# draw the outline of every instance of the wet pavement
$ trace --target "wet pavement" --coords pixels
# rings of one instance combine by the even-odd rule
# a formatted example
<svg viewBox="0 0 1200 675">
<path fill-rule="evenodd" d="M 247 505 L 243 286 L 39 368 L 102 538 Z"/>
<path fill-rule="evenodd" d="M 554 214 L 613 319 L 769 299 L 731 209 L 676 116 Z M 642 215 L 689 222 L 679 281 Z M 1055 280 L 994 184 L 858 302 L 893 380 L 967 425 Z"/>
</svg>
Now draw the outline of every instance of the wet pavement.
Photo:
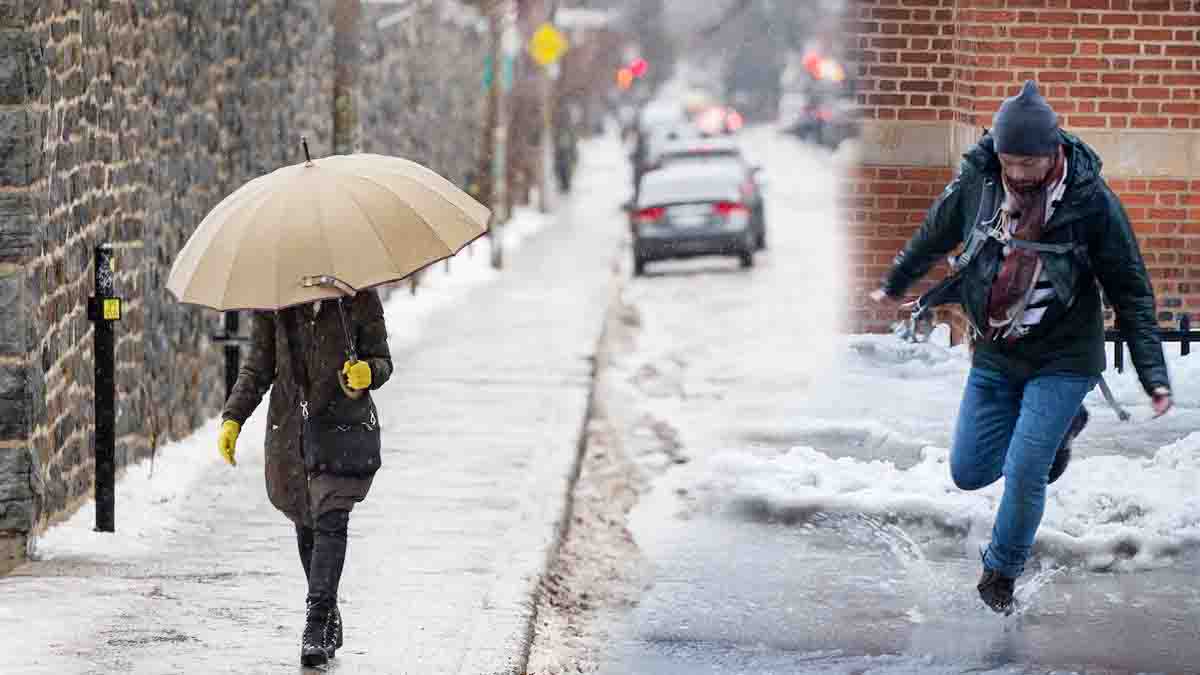
<svg viewBox="0 0 1200 675">
<path fill-rule="evenodd" d="M 748 273 L 722 260 L 662 264 L 628 285 L 623 297 L 640 318 L 637 344 L 619 366 L 626 388 L 609 406 L 630 408 L 626 443 L 654 484 L 631 514 L 630 530 L 653 572 L 639 605 L 620 618 L 601 671 L 606 675 L 862 673 L 1200 673 L 1200 553 L 1186 546 L 1150 563 L 1124 564 L 1138 559 L 1137 543 L 1111 554 L 1109 567 L 1090 558 L 1038 556 L 1018 585 L 1022 611 L 1006 619 L 982 608 L 974 589 L 979 573 L 978 547 L 987 537 L 987 506 L 964 500 L 962 517 L 917 489 L 910 496 L 888 485 L 876 508 L 859 508 L 858 494 L 873 494 L 876 471 L 891 476 L 932 463 L 926 447 L 947 448 L 967 361 L 948 352 L 838 336 L 838 316 L 845 303 L 845 243 L 834 208 L 835 172 L 827 153 L 806 149 L 760 128 L 746 135 L 747 150 L 767 167 L 771 248 Z M 1145 458 L 1198 428 L 1196 413 L 1185 400 L 1177 416 L 1153 423 L 1131 373 L 1113 385 L 1138 420 L 1125 426 L 1093 396 L 1093 426 L 1075 456 Z M 789 486 L 855 481 L 855 467 L 877 462 L 854 493 L 833 488 L 824 504 L 791 497 Z M 800 458 L 781 468 L 772 463 L 800 445 L 817 449 L 823 459 L 807 470 Z M 1070 474 L 1060 490 L 1086 491 Z M 1096 496 L 1095 512 L 1119 508 Z M 1153 491 L 1148 475 L 1128 477 Z M 959 499 L 951 485 L 939 499 Z M 1054 502 L 1047 511 L 1076 508 Z M 1076 473 L 1093 465 L 1076 462 Z"/>
</svg>

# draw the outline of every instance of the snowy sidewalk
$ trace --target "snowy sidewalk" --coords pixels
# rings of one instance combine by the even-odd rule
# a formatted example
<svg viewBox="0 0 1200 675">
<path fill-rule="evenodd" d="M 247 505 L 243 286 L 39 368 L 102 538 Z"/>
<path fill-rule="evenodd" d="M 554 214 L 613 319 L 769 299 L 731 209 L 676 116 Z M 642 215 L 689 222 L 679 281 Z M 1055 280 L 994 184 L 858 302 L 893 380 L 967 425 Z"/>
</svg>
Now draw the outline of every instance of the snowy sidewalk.
<svg viewBox="0 0 1200 675">
<path fill-rule="evenodd" d="M 612 290 L 614 258 L 622 231 L 618 208 L 625 175 L 618 145 L 608 140 L 588 144 L 575 198 L 562 206 L 559 218 L 509 256 L 503 274 L 419 313 L 420 328 L 409 325 L 404 296 L 387 303 L 396 375 L 376 396 L 384 426 L 384 465 L 368 498 L 352 515 L 350 548 L 341 594 L 347 641 L 330 671 L 424 675 L 520 672 L 529 635 L 533 593 L 548 560 L 564 509 L 591 386 L 592 359 Z M 269 505 L 264 491 L 261 440 L 265 401 L 243 433 L 236 470 L 217 463 L 215 422 L 188 441 L 164 448 L 154 481 L 180 484 L 144 508 L 120 501 L 123 490 L 146 473 L 136 466 L 118 488 L 117 536 L 91 534 L 89 508 L 42 538 L 40 558 L 0 581 L 0 640 L 6 673 L 257 673 L 290 671 L 298 666 L 298 640 L 303 618 L 304 583 L 290 524 Z"/>
</svg>

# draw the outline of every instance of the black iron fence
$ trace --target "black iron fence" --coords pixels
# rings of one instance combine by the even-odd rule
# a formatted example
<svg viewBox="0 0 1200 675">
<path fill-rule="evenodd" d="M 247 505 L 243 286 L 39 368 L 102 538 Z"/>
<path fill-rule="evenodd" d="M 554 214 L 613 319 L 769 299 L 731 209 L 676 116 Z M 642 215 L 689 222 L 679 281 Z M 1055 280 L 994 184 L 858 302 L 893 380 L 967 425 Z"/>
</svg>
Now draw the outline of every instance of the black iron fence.
<svg viewBox="0 0 1200 675">
<path fill-rule="evenodd" d="M 1180 347 L 1180 355 L 1189 356 L 1192 342 L 1200 343 L 1200 331 L 1191 331 L 1191 320 L 1189 315 L 1185 314 L 1179 318 L 1178 329 L 1172 330 L 1165 330 L 1160 328 L 1159 333 L 1160 339 L 1165 343 L 1178 343 Z M 1106 341 L 1114 343 L 1113 362 L 1117 372 L 1124 372 L 1125 363 L 1124 352 L 1124 338 L 1120 331 L 1115 329 L 1106 330 L 1105 337 Z"/>
</svg>

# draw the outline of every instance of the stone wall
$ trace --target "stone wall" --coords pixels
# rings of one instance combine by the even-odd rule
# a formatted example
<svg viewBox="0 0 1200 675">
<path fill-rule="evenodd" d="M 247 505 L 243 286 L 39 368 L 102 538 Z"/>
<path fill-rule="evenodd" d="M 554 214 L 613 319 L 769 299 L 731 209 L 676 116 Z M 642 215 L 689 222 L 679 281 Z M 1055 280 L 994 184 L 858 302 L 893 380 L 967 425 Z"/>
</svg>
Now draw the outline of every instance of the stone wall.
<svg viewBox="0 0 1200 675">
<path fill-rule="evenodd" d="M 484 111 L 483 71 L 488 49 L 487 25 L 482 15 L 436 3 L 414 12 L 403 21 L 380 28 L 378 21 L 396 13 L 395 6 L 364 4 L 362 28 L 361 68 L 358 75 L 359 147 L 363 152 L 400 156 L 428 166 L 462 188 L 468 173 L 479 168 L 477 156 L 482 142 Z"/>
<path fill-rule="evenodd" d="M 979 138 L 1003 98 L 1015 94 L 1024 79 L 1037 79 L 1065 127 L 1093 145 L 1104 158 L 1106 179 L 1123 200 L 1136 229 L 1159 297 L 1161 321 L 1172 326 L 1183 313 L 1200 313 L 1200 208 L 1194 195 L 1200 184 L 1200 8 L 1198 0 L 855 0 L 850 23 L 865 119 L 862 169 L 848 180 L 846 208 L 858 243 L 855 262 L 856 296 L 875 285 L 901 245 L 920 224 L 933 197 L 957 169 L 960 154 Z M 857 330 L 884 330 L 898 315 L 871 307 L 862 298 L 854 309 Z"/>
<path fill-rule="evenodd" d="M 92 327 L 86 316 L 86 298 L 93 293 L 92 249 L 101 242 L 118 246 L 116 291 L 126 299 L 126 315 L 117 325 L 117 461 L 119 469 L 149 456 L 162 443 L 185 435 L 219 410 L 224 398 L 223 360 L 210 338 L 220 323 L 216 312 L 178 306 L 163 288 L 174 257 L 208 210 L 243 182 L 300 158 L 299 137 L 307 134 L 315 156 L 329 153 L 332 130 L 332 0 L 159 0 L 0 0 L 0 295 L 0 543 L 0 558 L 23 554 L 25 536 L 66 515 L 91 496 L 94 468 Z M 467 96 L 447 100 L 448 92 L 480 71 L 473 38 L 423 12 L 411 40 L 397 33 L 379 34 L 368 9 L 363 34 L 365 53 L 360 81 L 363 150 L 408 156 L 427 163 L 457 181 L 472 164 L 480 130 Z"/>
</svg>

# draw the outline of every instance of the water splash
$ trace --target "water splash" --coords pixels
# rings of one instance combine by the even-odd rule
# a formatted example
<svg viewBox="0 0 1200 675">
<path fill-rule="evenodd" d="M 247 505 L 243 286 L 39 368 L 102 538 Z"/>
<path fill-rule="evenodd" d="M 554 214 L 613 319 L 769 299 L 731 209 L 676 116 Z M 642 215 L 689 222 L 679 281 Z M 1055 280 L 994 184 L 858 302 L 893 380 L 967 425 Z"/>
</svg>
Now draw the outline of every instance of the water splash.
<svg viewBox="0 0 1200 675">
<path fill-rule="evenodd" d="M 926 616 L 935 616 L 943 612 L 945 607 L 952 603 L 956 592 L 946 582 L 946 576 L 937 573 L 930 563 L 921 545 L 903 528 L 893 522 L 882 521 L 875 517 L 859 514 L 854 519 L 869 529 L 875 539 L 885 545 L 895 559 L 904 569 L 912 586 L 916 605 L 908 610 L 907 615 L 912 623 L 923 623 Z"/>
<path fill-rule="evenodd" d="M 1035 601 L 1040 591 L 1048 585 L 1054 578 L 1067 571 L 1066 566 L 1050 565 L 1042 569 L 1016 588 L 1014 595 L 1015 609 L 1012 617 L 1018 619 L 1024 615 L 1037 605 Z"/>
</svg>

